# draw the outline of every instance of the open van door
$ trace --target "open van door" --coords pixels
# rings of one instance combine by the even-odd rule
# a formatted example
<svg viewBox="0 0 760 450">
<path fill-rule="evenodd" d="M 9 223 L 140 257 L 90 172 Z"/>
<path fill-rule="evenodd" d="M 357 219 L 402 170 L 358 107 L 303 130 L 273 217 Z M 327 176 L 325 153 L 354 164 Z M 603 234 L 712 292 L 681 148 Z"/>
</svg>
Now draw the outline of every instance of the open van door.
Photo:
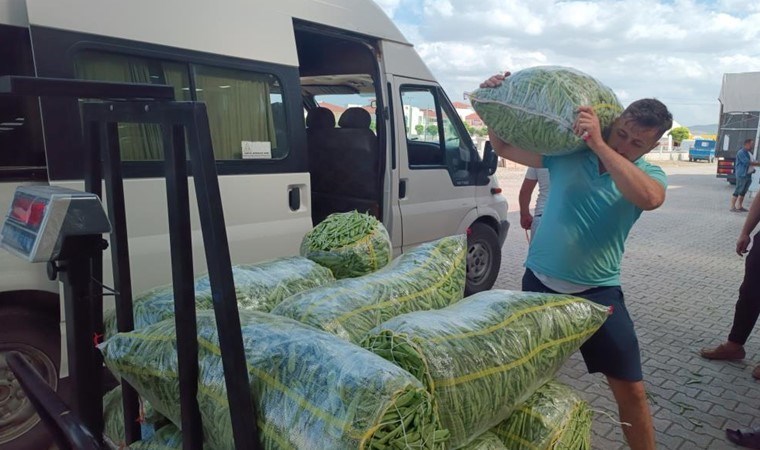
<svg viewBox="0 0 760 450">
<path fill-rule="evenodd" d="M 398 201 L 402 227 L 402 245 L 403 251 L 421 243 L 456 233 L 464 233 L 471 222 L 478 218 L 474 200 L 478 158 L 471 140 L 452 105 L 441 88 L 436 83 L 395 76 L 389 76 L 393 81 L 393 105 L 398 155 Z"/>
</svg>

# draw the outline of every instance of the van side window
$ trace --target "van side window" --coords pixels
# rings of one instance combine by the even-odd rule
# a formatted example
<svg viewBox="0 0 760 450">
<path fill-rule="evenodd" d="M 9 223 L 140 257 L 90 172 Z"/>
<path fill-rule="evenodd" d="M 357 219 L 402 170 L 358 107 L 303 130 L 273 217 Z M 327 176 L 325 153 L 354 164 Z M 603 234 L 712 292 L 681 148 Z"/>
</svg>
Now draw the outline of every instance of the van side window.
<svg viewBox="0 0 760 450">
<path fill-rule="evenodd" d="M 179 100 L 191 100 L 189 76 L 186 65 L 139 57 L 89 51 L 78 54 L 75 60 L 76 77 L 88 80 L 158 84 L 167 84 L 175 87 L 175 98 Z M 122 161 L 140 161 L 163 160 L 163 147 L 160 129 L 157 125 L 125 123 L 120 123 L 118 127 Z"/>
<path fill-rule="evenodd" d="M 448 170 L 454 184 L 459 186 L 472 184 L 474 179 L 470 170 L 477 158 L 471 141 L 464 132 L 457 114 L 444 95 L 438 88 L 430 86 L 402 86 L 401 94 L 406 132 L 409 165 L 410 169 L 444 168 Z"/>
<path fill-rule="evenodd" d="M 286 142 L 285 119 L 281 89 L 279 81 L 274 75 L 196 65 L 194 69 L 197 100 L 206 102 L 216 160 L 262 159 L 281 159 L 288 155 L 288 147 Z"/>
<path fill-rule="evenodd" d="M 219 161 L 251 159 L 281 159 L 288 155 L 286 123 L 282 92 L 278 79 L 274 75 L 200 65 L 192 65 L 136 56 L 108 53 L 97 51 L 87 51 L 77 54 L 75 61 L 76 75 L 80 79 L 161 84 L 172 85 L 175 89 L 175 98 L 179 100 L 198 100 L 206 103 L 215 158 Z M 119 135 L 123 161 L 150 161 L 163 159 L 163 150 L 159 126 L 154 125 L 119 123 Z"/>
</svg>

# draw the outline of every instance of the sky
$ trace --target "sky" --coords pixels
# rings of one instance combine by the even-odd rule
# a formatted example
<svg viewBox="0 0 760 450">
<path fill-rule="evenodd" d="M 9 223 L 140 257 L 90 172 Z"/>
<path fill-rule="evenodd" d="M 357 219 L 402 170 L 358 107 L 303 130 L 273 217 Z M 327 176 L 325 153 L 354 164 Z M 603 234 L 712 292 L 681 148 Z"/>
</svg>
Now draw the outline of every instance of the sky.
<svg viewBox="0 0 760 450">
<path fill-rule="evenodd" d="M 534 66 L 555 65 L 571 67 L 589 74 L 614 90 L 624 106 L 639 98 L 654 97 L 665 103 L 682 126 L 718 124 L 720 107 L 718 99 L 723 73 L 760 71 L 760 0 L 590 0 L 586 1 L 530 0 L 375 0 L 416 49 L 453 101 L 462 101 L 464 92 L 475 90 L 480 82 L 493 74 L 506 69 L 513 71 Z"/>
</svg>

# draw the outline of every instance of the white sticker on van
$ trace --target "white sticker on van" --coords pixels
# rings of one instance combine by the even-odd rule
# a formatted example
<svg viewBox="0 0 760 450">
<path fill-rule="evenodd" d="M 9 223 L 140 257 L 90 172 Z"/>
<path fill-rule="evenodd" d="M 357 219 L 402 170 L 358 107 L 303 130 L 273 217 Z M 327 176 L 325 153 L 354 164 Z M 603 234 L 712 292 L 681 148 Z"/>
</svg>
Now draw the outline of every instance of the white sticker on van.
<svg viewBox="0 0 760 450">
<path fill-rule="evenodd" d="M 268 141 L 241 141 L 242 151 L 242 159 L 272 159 L 271 147 L 271 143 Z"/>
</svg>

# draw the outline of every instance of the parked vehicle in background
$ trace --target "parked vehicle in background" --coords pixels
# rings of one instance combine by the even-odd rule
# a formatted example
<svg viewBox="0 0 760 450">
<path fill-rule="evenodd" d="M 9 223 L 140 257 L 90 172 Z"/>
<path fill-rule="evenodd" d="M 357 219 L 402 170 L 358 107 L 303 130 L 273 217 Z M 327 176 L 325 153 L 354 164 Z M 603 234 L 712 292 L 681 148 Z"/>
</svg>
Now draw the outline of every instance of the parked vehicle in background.
<svg viewBox="0 0 760 450">
<path fill-rule="evenodd" d="M 753 154 L 757 160 L 757 148 L 760 137 L 760 72 L 747 72 L 743 73 L 730 73 L 724 74 L 719 99 L 721 105 L 717 141 L 716 155 L 717 163 L 717 177 L 726 179 L 730 184 L 735 184 L 734 166 L 736 153 L 746 139 L 754 139 L 755 143 Z"/>
<path fill-rule="evenodd" d="M 712 163 L 715 158 L 715 154 L 716 140 L 696 139 L 693 144 L 689 149 L 689 161 L 698 161 L 703 160 Z"/>
<path fill-rule="evenodd" d="M 104 2 L 100 0 L 0 0 L 0 74 L 173 85 L 176 99 L 206 102 L 233 264 L 248 263 L 298 254 L 302 236 L 331 212 L 359 210 L 376 216 L 389 230 L 395 255 L 442 236 L 468 234 L 467 293 L 490 289 L 499 273 L 502 246 L 508 229 L 506 200 L 491 173 L 496 161 L 482 161 L 454 106 L 418 54 L 383 11 L 371 0 L 309 0 L 222 2 L 183 0 Z M 0 250 L 0 450 L 47 448 L 41 423 L 6 366 L 2 353 L 11 350 L 22 352 L 53 386 L 65 390 L 68 369 L 58 284 L 48 280 L 44 265 L 30 265 Z M 81 128 L 78 101 L 62 98 L 4 98 L 0 98 L 0 214 L 5 214 L 17 185 L 54 184 L 82 190 Z M 165 180 L 163 175 L 163 143 L 155 125 L 119 124 L 126 205 L 139 207 L 142 213 L 127 216 L 134 293 L 171 281 Z M 317 101 L 340 98 L 361 102 L 346 109 L 338 119 Z M 202 243 L 197 238 L 193 265 L 198 272 L 206 271 Z M 192 211 L 194 237 L 201 236 L 197 211 Z M 104 267 L 110 268 L 110 254 L 106 251 Z"/>
</svg>

